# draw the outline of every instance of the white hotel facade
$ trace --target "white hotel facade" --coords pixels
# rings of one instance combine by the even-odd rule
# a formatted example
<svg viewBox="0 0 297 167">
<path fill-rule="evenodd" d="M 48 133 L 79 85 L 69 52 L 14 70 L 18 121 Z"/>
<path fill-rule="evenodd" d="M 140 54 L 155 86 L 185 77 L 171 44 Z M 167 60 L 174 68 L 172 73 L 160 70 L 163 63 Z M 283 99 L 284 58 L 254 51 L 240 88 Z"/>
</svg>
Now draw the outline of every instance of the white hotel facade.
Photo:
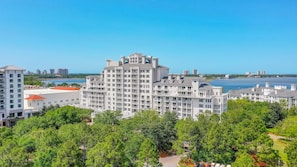
<svg viewBox="0 0 297 167">
<path fill-rule="evenodd" d="M 197 114 L 208 112 L 220 114 L 227 110 L 227 94 L 223 93 L 222 87 L 212 87 L 201 78 L 178 75 L 173 75 L 169 74 L 169 68 L 159 65 L 158 58 L 154 58 L 137 53 L 134 53 L 127 57 L 122 57 L 120 61 L 115 61 L 107 60 L 107 65 L 102 72 L 102 74 L 97 76 L 88 76 L 86 79 L 86 84 L 81 90 L 81 94 L 80 103 L 82 107 L 92 109 L 96 111 L 113 110 L 122 111 L 123 116 L 126 117 L 132 116 L 138 111 L 151 109 L 156 110 L 162 115 L 165 111 L 177 112 L 179 118 L 191 117 L 196 118 Z"/>
<path fill-rule="evenodd" d="M 24 86 L 24 78 L 23 73 L 24 69 L 18 67 L 12 66 L 5 66 L 0 68 L 0 126 L 9 126 L 14 123 L 14 119 L 17 118 L 23 118 L 23 107 L 24 99 L 23 94 Z"/>
</svg>

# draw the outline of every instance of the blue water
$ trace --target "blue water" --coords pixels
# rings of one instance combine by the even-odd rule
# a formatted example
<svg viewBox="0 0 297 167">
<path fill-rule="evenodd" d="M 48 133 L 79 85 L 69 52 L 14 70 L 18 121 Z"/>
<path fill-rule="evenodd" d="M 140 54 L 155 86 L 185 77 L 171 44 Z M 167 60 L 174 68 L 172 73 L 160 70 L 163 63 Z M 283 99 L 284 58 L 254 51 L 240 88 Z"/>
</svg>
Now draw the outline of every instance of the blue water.
<svg viewBox="0 0 297 167">
<path fill-rule="evenodd" d="M 268 81 L 271 87 L 278 85 L 287 86 L 288 89 L 290 89 L 292 83 L 297 85 L 297 77 L 279 77 L 277 78 L 247 78 L 227 79 L 219 79 L 211 81 L 210 84 L 214 86 L 221 86 L 224 88 L 224 92 L 228 92 L 230 90 L 236 90 L 241 89 L 254 87 L 258 84 L 261 86 L 265 86 L 266 81 L 267 83 Z M 45 83 L 50 83 L 54 82 L 56 85 L 61 84 L 65 82 L 69 84 L 75 83 L 82 84 L 86 82 L 86 79 L 82 78 L 75 78 L 73 79 L 50 79 L 45 81 Z"/>
<path fill-rule="evenodd" d="M 230 90 L 236 90 L 241 89 L 254 87 L 258 84 L 261 86 L 265 86 L 265 82 L 269 82 L 270 86 L 272 87 L 276 85 L 278 85 L 287 86 L 287 90 L 291 88 L 291 84 L 296 84 L 297 86 L 297 77 L 278 77 L 276 78 L 246 78 L 228 79 L 220 79 L 211 81 L 210 84 L 214 86 L 221 86 L 224 88 L 224 92 L 228 92 Z"/>
<path fill-rule="evenodd" d="M 63 79 L 52 79 L 44 80 L 45 83 L 55 83 L 56 85 L 64 83 L 64 82 L 70 85 L 71 84 L 75 83 L 80 84 L 82 84 L 86 82 L 86 79 L 82 78 L 67 78 Z"/>
</svg>

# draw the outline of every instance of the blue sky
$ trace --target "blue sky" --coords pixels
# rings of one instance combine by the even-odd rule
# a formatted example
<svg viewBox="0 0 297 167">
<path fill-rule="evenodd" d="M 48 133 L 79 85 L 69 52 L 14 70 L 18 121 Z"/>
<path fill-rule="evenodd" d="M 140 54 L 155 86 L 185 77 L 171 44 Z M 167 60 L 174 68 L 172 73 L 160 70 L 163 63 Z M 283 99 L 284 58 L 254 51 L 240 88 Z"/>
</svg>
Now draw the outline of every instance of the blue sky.
<svg viewBox="0 0 297 167">
<path fill-rule="evenodd" d="M 11 65 L 19 66 L 31 71 L 41 70 L 53 68 L 68 68 L 70 73 L 99 73 L 105 66 L 107 59 L 120 60 L 121 56 L 137 52 L 159 58 L 159 63 L 169 67 L 172 73 L 180 73 L 185 70 L 197 69 L 201 73 L 244 73 L 248 71 L 265 70 L 269 73 L 297 73 L 297 0 L 185 0 L 181 1 L 163 0 L 124 0 L 120 1 L 110 0 L 0 0 L 0 66 Z"/>
</svg>

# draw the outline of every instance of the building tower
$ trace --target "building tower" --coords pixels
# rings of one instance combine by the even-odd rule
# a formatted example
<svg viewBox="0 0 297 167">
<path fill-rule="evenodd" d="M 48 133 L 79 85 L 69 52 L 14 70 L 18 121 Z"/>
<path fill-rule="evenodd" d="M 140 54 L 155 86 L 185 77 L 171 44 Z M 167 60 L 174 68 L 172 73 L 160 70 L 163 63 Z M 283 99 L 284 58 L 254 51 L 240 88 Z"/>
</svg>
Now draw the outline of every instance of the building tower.
<svg viewBox="0 0 297 167">
<path fill-rule="evenodd" d="M 16 118 L 22 118 L 23 116 L 23 106 L 24 100 L 23 96 L 24 84 L 24 77 L 23 75 L 24 69 L 18 67 L 12 66 L 6 66 L 0 68 L 0 126 L 10 126 L 14 125 L 15 121 L 13 120 Z"/>
<path fill-rule="evenodd" d="M 203 78 L 197 77 L 178 75 L 173 75 L 169 74 L 169 68 L 159 65 L 158 58 L 154 58 L 138 53 L 134 53 L 127 57 L 121 57 L 120 61 L 107 60 L 107 64 L 101 75 L 95 76 L 88 76 L 86 79 L 86 83 L 81 90 L 81 107 L 92 109 L 98 112 L 107 110 L 116 111 L 121 111 L 124 117 L 128 117 L 132 116 L 137 112 L 143 110 L 153 109 L 163 114 L 167 111 L 176 112 L 179 118 L 191 117 L 195 119 L 197 114 L 203 114 L 208 113 L 221 114 L 227 110 L 227 94 L 223 93 L 222 87 L 214 87 L 205 82 Z"/>
</svg>

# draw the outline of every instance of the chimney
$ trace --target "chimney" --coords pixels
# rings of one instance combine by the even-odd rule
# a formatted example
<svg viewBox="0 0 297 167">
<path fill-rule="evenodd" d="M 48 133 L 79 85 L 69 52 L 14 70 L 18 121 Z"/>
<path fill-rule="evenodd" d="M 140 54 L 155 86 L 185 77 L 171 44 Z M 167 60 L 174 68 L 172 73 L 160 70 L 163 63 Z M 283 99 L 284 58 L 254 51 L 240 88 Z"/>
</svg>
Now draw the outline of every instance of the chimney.
<svg viewBox="0 0 297 167">
<path fill-rule="evenodd" d="M 142 58 L 142 64 L 146 64 L 146 57 L 144 55 Z"/>
<path fill-rule="evenodd" d="M 148 56 L 148 58 L 147 58 L 149 62 L 149 64 L 152 64 L 152 56 Z"/>
<path fill-rule="evenodd" d="M 296 84 L 291 84 L 291 91 L 296 91 Z"/>
<path fill-rule="evenodd" d="M 121 59 L 122 64 L 125 64 L 125 56 L 122 56 Z"/>
<path fill-rule="evenodd" d="M 158 66 L 158 58 L 155 58 L 152 60 L 153 68 L 157 68 Z"/>
<path fill-rule="evenodd" d="M 110 66 L 111 60 L 106 60 L 107 64 L 107 67 L 110 67 L 111 65 Z"/>
<path fill-rule="evenodd" d="M 265 85 L 266 88 L 269 88 L 270 87 L 269 82 L 266 82 Z"/>
<path fill-rule="evenodd" d="M 172 80 L 172 75 L 168 75 L 168 80 Z"/>
</svg>

